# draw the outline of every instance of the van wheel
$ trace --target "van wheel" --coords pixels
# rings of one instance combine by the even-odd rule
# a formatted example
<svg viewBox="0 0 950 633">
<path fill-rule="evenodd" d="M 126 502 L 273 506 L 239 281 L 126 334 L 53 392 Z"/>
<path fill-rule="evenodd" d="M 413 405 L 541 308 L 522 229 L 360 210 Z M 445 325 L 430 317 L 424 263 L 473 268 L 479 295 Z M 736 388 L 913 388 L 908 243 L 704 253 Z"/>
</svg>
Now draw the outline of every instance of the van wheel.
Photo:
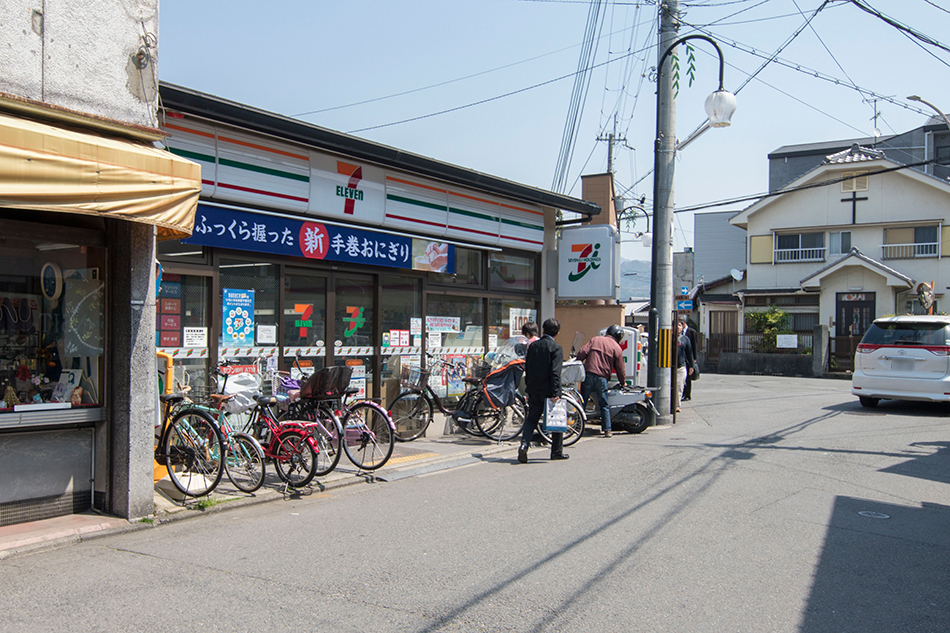
<svg viewBox="0 0 950 633">
<path fill-rule="evenodd" d="M 878 404 L 879 398 L 860 396 L 859 399 L 860 403 L 863 407 L 870 408 L 875 408 Z"/>
</svg>

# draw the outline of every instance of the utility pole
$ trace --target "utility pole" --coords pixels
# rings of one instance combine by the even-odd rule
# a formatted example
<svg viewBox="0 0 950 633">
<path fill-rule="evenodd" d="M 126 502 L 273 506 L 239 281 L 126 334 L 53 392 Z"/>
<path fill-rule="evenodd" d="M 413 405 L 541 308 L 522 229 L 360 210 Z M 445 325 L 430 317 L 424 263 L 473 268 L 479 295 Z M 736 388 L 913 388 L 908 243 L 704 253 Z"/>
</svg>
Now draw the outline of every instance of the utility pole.
<svg viewBox="0 0 950 633">
<path fill-rule="evenodd" d="M 617 114 L 614 115 L 613 131 L 606 136 L 598 136 L 596 140 L 608 143 L 608 153 L 607 172 L 613 174 L 613 147 L 615 143 L 626 143 L 626 138 L 624 137 L 617 136 L 616 130 L 617 126 Z"/>
<path fill-rule="evenodd" d="M 671 391 L 671 363 L 674 368 L 676 348 L 673 329 L 673 282 L 672 265 L 673 239 L 672 224 L 674 191 L 675 127 L 676 123 L 672 73 L 669 67 L 672 61 L 670 56 L 666 62 L 667 68 L 660 67 L 663 53 L 676 41 L 679 15 L 678 0 L 665 0 L 659 4 L 660 15 L 657 78 L 657 118 L 655 148 L 653 228 L 654 232 L 651 273 L 651 309 L 656 309 L 656 318 L 650 321 L 656 325 L 650 330 L 650 346 L 648 358 L 648 386 L 654 388 L 653 401 L 659 413 L 658 423 L 667 423 L 670 417 Z"/>
</svg>

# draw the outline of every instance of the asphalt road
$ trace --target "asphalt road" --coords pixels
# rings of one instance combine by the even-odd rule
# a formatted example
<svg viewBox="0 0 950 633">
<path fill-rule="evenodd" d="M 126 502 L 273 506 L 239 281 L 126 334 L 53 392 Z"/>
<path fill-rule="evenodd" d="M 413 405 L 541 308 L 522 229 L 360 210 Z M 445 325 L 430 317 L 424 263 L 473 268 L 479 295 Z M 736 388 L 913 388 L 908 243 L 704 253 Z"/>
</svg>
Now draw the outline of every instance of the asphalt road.
<svg viewBox="0 0 950 633">
<path fill-rule="evenodd" d="M 950 623 L 950 409 L 935 405 L 884 403 L 876 410 L 861 409 L 845 381 L 703 374 L 676 425 L 608 439 L 590 438 L 571 448 L 568 462 L 549 462 L 545 448 L 531 452 L 529 464 L 518 465 L 514 448 L 469 466 L 221 512 L 68 547 L 0 561 L 0 631 L 289 631 L 529 631 L 748 632 L 949 631 Z"/>
</svg>

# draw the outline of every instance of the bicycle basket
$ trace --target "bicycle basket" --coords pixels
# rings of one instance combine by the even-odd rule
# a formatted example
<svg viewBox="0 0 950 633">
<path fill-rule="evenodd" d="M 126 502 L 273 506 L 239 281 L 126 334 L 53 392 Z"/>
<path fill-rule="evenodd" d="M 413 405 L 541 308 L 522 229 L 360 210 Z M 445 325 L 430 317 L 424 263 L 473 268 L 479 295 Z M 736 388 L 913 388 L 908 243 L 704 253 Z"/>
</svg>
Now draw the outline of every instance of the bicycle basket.
<svg viewBox="0 0 950 633">
<path fill-rule="evenodd" d="M 197 405 L 214 407 L 217 404 L 211 400 L 211 394 L 215 393 L 209 386 L 203 385 L 190 385 L 186 394 L 187 398 Z"/>
<path fill-rule="evenodd" d="M 315 371 L 301 387 L 301 398 L 324 398 L 328 396 L 343 393 L 348 387 L 353 369 L 346 366 L 334 366 Z"/>
<path fill-rule="evenodd" d="M 424 389 L 428 382 L 430 374 L 430 370 L 423 370 L 419 367 L 403 366 L 401 369 L 401 382 L 405 388 Z"/>
<path fill-rule="evenodd" d="M 582 382 L 585 380 L 586 374 L 583 363 L 580 361 L 571 360 L 573 361 L 564 361 L 562 366 L 561 379 L 562 384 L 574 384 Z"/>
<path fill-rule="evenodd" d="M 483 362 L 473 368 L 473 378 L 480 380 L 484 380 L 492 370 L 492 365 L 487 362 Z"/>
</svg>

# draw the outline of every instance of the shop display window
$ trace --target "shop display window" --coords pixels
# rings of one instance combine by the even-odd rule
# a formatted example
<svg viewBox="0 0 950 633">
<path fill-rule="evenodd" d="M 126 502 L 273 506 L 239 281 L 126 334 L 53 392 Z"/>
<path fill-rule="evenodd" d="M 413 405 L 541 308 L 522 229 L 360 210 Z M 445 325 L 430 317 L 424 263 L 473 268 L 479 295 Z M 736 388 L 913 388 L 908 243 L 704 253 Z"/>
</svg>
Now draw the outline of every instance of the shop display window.
<svg viewBox="0 0 950 633">
<path fill-rule="evenodd" d="M 338 277 L 335 282 L 335 299 L 336 305 L 334 326 L 335 330 L 334 353 L 336 364 L 349 366 L 352 371 L 350 387 L 358 390 L 356 399 L 371 399 L 375 397 L 373 390 L 373 364 L 375 352 L 373 331 L 374 323 L 374 283 L 371 277 L 354 276 Z"/>
<path fill-rule="evenodd" d="M 427 352 L 440 356 L 448 362 L 443 372 L 430 374 L 430 383 L 439 396 L 449 398 L 450 402 L 466 391 L 466 386 L 462 379 L 474 374 L 475 367 L 479 365 L 485 352 L 483 337 L 484 312 L 482 298 L 428 294 L 426 303 L 427 313 L 424 322 L 424 333 Z"/>
<path fill-rule="evenodd" d="M 447 284 L 477 287 L 483 286 L 484 282 L 483 267 L 483 252 L 476 250 L 460 247 L 455 248 L 455 274 L 429 272 L 430 283 L 441 285 Z"/>
<path fill-rule="evenodd" d="M 503 346 L 510 338 L 521 338 L 521 329 L 525 322 L 532 321 L 541 325 L 538 321 L 537 303 L 533 301 L 524 301 L 513 299 L 490 299 L 489 304 L 489 354 L 495 352 L 499 346 Z"/>
<path fill-rule="evenodd" d="M 174 274 L 163 270 L 156 307 L 156 330 L 157 348 L 172 357 L 174 368 L 172 389 L 177 390 L 186 386 L 205 386 L 209 384 L 210 331 L 211 321 L 209 309 L 210 276 Z M 164 390 L 165 376 L 161 376 L 161 386 Z M 159 367 L 164 368 L 164 362 L 159 360 Z"/>
<path fill-rule="evenodd" d="M 284 305 L 282 323 L 283 362 L 280 369 L 289 372 L 293 378 L 298 379 L 324 367 L 326 358 L 327 288 L 327 277 L 305 273 L 286 273 L 284 280 Z"/>
<path fill-rule="evenodd" d="M 402 367 L 419 367 L 421 363 L 422 335 L 422 295 L 420 279 L 390 275 L 382 275 L 380 279 L 381 291 L 381 316 L 382 328 L 380 344 L 382 355 L 381 383 L 382 387 L 381 399 L 385 406 L 401 392 L 400 380 Z"/>
<path fill-rule="evenodd" d="M 0 250 L 0 413 L 5 412 L 96 406 L 103 402 L 105 285 L 106 249 L 39 239 L 32 240 L 7 238 Z"/>
<path fill-rule="evenodd" d="M 267 390 L 265 371 L 269 361 L 271 369 L 277 370 L 278 333 L 279 267 L 274 264 L 221 258 L 219 266 L 220 295 L 217 309 L 221 309 L 221 325 L 218 354 L 219 361 L 227 359 L 238 362 L 226 370 L 230 373 L 246 373 L 259 375 L 262 390 Z"/>
<path fill-rule="evenodd" d="M 505 253 L 492 252 L 489 256 L 489 288 L 493 290 L 506 291 L 517 291 L 533 293 L 537 292 L 537 282 L 538 256 L 524 256 Z"/>
</svg>

